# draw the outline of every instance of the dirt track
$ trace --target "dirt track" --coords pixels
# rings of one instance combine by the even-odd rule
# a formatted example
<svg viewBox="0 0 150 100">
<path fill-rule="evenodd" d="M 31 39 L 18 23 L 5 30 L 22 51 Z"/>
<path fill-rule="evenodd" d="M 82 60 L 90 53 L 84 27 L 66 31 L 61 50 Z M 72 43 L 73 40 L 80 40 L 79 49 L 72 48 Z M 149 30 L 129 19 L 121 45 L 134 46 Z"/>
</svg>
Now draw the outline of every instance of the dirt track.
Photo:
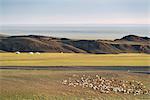
<svg viewBox="0 0 150 100">
<path fill-rule="evenodd" d="M 85 66 L 0 66 L 1 71 L 3 69 L 7 70 L 5 69 L 10 70 L 17 70 L 15 69 L 20 70 L 107 70 L 122 71 L 126 71 L 130 72 L 139 73 L 150 74 L 150 66 L 141 66 L 143 67 L 139 66 L 133 66 L 135 67 L 131 66 L 110 66 L 112 67 L 108 66 L 99 66 L 101 67 L 97 66 L 87 66 L 89 67 Z"/>
</svg>

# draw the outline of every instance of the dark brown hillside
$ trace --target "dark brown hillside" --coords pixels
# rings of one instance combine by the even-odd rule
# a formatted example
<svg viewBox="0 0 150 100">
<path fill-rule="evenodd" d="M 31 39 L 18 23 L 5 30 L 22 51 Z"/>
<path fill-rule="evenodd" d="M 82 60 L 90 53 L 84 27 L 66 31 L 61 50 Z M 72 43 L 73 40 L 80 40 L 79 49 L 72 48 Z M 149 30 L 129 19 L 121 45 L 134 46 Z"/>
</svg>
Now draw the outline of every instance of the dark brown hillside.
<svg viewBox="0 0 150 100">
<path fill-rule="evenodd" d="M 130 35 L 126 36 L 120 39 L 115 40 L 118 41 L 127 41 L 140 42 L 150 42 L 150 38 L 146 37 L 141 37 L 133 35 Z"/>
<path fill-rule="evenodd" d="M 30 35 L 28 36 L 13 36 L 2 38 L 0 38 L 0 49 L 1 51 L 12 52 L 18 51 L 23 52 L 31 52 L 29 51 L 38 52 L 61 52 L 85 53 L 105 54 L 122 53 L 150 53 L 149 37 L 142 37 L 130 35 L 114 41 L 104 40 L 73 40 L 65 38 L 58 38 L 43 36 Z"/>
<path fill-rule="evenodd" d="M 134 44 L 136 45 L 126 44 L 111 44 L 112 46 L 120 50 L 120 53 L 134 53 L 132 52 L 137 53 L 150 53 L 150 46 L 148 45 L 140 45 Z"/>
<path fill-rule="evenodd" d="M 76 41 L 71 41 L 63 42 L 68 44 L 71 45 L 75 46 L 73 47 L 79 48 L 83 50 L 88 52 L 89 53 L 95 53 L 99 54 L 102 53 L 100 54 L 114 53 L 118 53 L 118 49 L 112 47 L 110 44 L 99 42 L 95 40 L 80 40 Z"/>
<path fill-rule="evenodd" d="M 4 51 L 14 52 L 15 51 L 27 52 L 31 51 L 35 52 L 33 51 L 44 52 L 85 52 L 77 48 L 75 48 L 71 46 L 65 45 L 67 44 L 61 44 L 63 43 L 59 42 L 59 39 L 48 37 L 32 36 L 12 36 L 14 37 L 9 37 L 5 39 L 2 39 L 2 40 L 0 44 L 0 49 Z"/>
</svg>

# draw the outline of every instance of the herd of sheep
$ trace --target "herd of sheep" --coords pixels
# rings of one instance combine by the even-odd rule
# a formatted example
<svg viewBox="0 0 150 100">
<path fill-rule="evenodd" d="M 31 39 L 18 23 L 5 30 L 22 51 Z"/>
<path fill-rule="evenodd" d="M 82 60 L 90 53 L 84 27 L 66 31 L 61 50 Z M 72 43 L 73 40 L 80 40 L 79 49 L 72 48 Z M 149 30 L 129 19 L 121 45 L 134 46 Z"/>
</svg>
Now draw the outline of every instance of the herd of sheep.
<svg viewBox="0 0 150 100">
<path fill-rule="evenodd" d="M 70 78 L 66 80 L 63 80 L 62 83 L 64 85 L 75 87 L 79 87 L 93 89 L 95 91 L 99 91 L 101 93 L 118 93 L 129 94 L 138 95 L 143 94 L 150 95 L 150 89 L 146 89 L 142 82 L 138 81 L 133 81 L 135 80 L 130 81 L 120 80 L 112 78 L 111 79 L 107 79 L 103 77 L 98 76 L 100 75 L 93 76 L 95 77 L 89 76 L 82 75 L 84 76 L 73 75 L 73 78 Z"/>
</svg>

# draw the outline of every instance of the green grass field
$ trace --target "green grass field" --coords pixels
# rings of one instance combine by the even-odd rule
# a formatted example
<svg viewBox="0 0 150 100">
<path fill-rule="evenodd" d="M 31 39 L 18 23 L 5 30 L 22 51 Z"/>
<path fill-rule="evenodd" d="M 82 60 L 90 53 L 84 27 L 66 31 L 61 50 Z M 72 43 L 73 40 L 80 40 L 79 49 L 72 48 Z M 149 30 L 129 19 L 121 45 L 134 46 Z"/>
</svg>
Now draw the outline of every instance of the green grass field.
<svg viewBox="0 0 150 100">
<path fill-rule="evenodd" d="M 84 54 L 66 53 L 41 53 L 40 55 L 36 54 L 21 53 L 22 54 L 8 53 L 0 53 L 0 66 L 150 66 L 150 62 L 149 64 L 150 59 L 150 55 L 148 54 Z"/>
<path fill-rule="evenodd" d="M 116 93 L 118 94 L 110 93 L 112 94 L 101 93 L 92 89 L 77 87 L 76 88 L 67 86 L 62 84 L 61 85 L 62 80 L 72 77 L 73 74 L 80 75 L 95 75 L 97 74 L 103 77 L 108 78 L 112 78 L 124 80 L 131 80 L 140 81 L 147 87 L 145 88 L 150 88 L 150 84 L 149 75 L 147 74 L 130 73 L 126 72 L 112 71 L 64 71 L 41 70 L 1 70 L 0 73 L 0 100 L 149 100 L 150 96 L 148 95 L 136 95 L 136 96 L 128 94 L 124 94 Z"/>
</svg>

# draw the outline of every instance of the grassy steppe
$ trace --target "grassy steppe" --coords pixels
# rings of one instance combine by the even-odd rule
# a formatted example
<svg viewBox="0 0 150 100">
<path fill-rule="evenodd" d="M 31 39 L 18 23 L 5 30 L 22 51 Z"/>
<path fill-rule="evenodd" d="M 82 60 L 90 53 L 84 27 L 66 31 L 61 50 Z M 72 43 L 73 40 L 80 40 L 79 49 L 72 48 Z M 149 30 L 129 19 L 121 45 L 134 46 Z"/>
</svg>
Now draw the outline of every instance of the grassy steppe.
<svg viewBox="0 0 150 100">
<path fill-rule="evenodd" d="M 36 54 L 21 53 L 22 54 L 8 53 L 0 53 L 0 66 L 150 66 L 150 62 L 149 64 L 150 59 L 150 55 L 148 54 L 84 54 L 66 53 L 41 53 L 40 55 Z"/>
<path fill-rule="evenodd" d="M 149 75 L 147 74 L 130 73 L 126 72 L 110 71 L 62 71 L 42 70 L 1 70 L 0 73 L 0 100 L 148 100 L 150 99 L 150 95 L 136 95 L 136 96 L 128 94 L 121 94 L 119 93 L 115 94 L 113 93 L 109 94 L 101 93 L 92 89 L 77 87 L 71 87 L 64 85 L 61 84 L 62 80 L 67 79 L 73 75 L 75 74 L 78 75 L 95 75 L 97 74 L 103 77 L 108 78 L 112 78 L 123 80 L 131 80 L 140 81 L 147 87 L 145 88 L 150 88 L 150 84 Z"/>
</svg>

